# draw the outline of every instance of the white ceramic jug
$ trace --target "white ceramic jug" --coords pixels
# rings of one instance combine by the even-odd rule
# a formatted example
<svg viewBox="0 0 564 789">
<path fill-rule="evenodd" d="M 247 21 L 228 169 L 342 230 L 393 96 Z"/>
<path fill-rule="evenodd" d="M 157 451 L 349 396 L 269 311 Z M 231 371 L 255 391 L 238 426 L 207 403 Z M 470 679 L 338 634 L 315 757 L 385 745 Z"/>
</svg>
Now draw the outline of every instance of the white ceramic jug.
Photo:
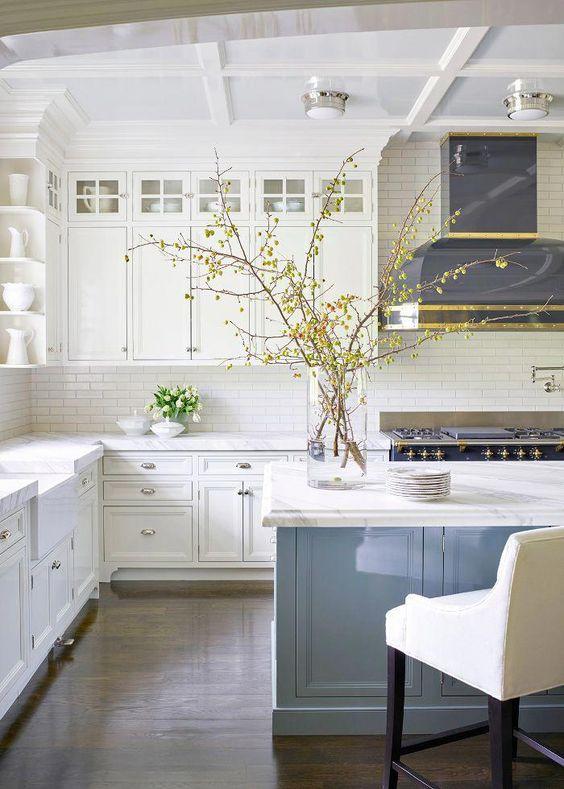
<svg viewBox="0 0 564 789">
<path fill-rule="evenodd" d="M 26 257 L 26 249 L 29 239 L 29 234 L 27 229 L 20 231 L 13 227 L 9 227 L 8 229 L 11 235 L 10 254 L 9 256 L 13 258 L 19 258 Z"/>
<path fill-rule="evenodd" d="M 11 205 L 19 206 L 23 206 L 27 205 L 27 196 L 28 192 L 29 176 L 25 174 L 15 173 L 9 175 L 9 189 Z"/>
<path fill-rule="evenodd" d="M 34 286 L 27 283 L 2 283 L 3 291 L 3 299 L 9 310 L 14 311 L 27 311 L 33 302 L 34 298 Z"/>
<path fill-rule="evenodd" d="M 35 332 L 31 329 L 25 329 L 7 328 L 6 330 L 10 336 L 10 340 L 6 363 L 13 365 L 25 365 L 29 364 L 29 360 L 27 350 L 29 344 L 33 339 Z"/>
</svg>

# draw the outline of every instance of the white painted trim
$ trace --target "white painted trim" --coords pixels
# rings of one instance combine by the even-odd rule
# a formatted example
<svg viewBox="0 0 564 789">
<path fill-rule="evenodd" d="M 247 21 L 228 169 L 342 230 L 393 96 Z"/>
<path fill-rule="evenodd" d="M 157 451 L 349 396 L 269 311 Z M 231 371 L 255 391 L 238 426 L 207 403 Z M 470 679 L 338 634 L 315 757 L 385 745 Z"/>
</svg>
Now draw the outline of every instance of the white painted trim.
<svg viewBox="0 0 564 789">
<path fill-rule="evenodd" d="M 218 125 L 230 125 L 233 120 L 229 82 L 222 72 L 225 58 L 225 52 L 223 43 L 196 44 L 198 57 L 203 74 L 204 88 L 208 104 L 211 121 Z"/>
</svg>

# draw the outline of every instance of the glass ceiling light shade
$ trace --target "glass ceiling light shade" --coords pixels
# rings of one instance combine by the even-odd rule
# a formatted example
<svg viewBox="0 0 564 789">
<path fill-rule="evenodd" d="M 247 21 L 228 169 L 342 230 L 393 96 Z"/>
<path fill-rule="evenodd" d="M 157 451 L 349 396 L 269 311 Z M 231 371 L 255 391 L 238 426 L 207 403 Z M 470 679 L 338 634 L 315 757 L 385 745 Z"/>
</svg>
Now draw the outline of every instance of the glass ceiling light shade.
<svg viewBox="0 0 564 789">
<path fill-rule="evenodd" d="M 338 81 L 334 79 L 316 77 L 312 77 L 306 84 L 306 91 L 301 98 L 304 105 L 307 117 L 319 120 L 329 120 L 339 118 L 344 115 L 346 103 L 350 95 L 344 91 Z"/>
<path fill-rule="evenodd" d="M 513 120 L 518 121 L 528 121 L 537 120 L 546 117 L 549 112 L 549 104 L 553 99 L 553 95 L 540 89 L 534 80 L 523 80 L 519 79 L 508 86 L 509 94 L 503 100 L 507 111 L 508 117 Z"/>
</svg>

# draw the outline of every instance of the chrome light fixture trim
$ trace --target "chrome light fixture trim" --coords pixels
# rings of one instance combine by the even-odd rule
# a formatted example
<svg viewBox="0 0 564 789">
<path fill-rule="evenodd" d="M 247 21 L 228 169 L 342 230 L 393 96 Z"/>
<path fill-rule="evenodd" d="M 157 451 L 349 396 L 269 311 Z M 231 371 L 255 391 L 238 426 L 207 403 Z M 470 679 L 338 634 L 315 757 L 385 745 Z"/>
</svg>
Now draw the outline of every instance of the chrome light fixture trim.
<svg viewBox="0 0 564 789">
<path fill-rule="evenodd" d="M 513 120 L 535 120 L 549 115 L 549 105 L 553 99 L 553 95 L 543 91 L 517 91 L 506 96 L 503 101 L 506 108 L 508 117 Z"/>
<path fill-rule="evenodd" d="M 349 94 L 345 92 L 333 90 L 310 90 L 303 94 L 301 98 L 305 108 L 306 116 L 316 119 L 325 119 L 336 118 L 344 114 Z"/>
</svg>

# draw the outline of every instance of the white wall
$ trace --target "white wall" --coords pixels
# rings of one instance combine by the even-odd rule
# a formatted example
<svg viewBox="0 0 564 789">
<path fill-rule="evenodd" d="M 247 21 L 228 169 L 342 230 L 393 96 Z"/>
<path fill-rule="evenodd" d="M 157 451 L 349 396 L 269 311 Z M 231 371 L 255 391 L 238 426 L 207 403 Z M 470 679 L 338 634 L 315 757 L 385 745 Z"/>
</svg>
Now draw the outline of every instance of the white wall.
<svg viewBox="0 0 564 789">
<path fill-rule="evenodd" d="M 305 383 L 294 380 L 286 370 L 240 368 L 229 372 L 211 367 L 79 367 L 39 369 L 32 374 L 31 405 L 35 430 L 116 430 L 115 417 L 142 407 L 157 384 L 191 382 L 201 389 L 206 405 L 198 430 L 302 431 L 305 424 Z M 475 335 L 470 341 L 453 336 L 423 348 L 416 363 L 407 357 L 374 376 L 370 423 L 373 429 L 378 426 L 378 410 L 564 410 L 564 394 L 546 394 L 540 386 L 529 383 L 529 365 L 564 365 L 564 333 L 489 332 Z M 379 257 L 386 256 L 393 234 L 392 223 L 403 218 L 416 191 L 439 169 L 439 152 L 437 142 L 416 142 L 401 146 L 391 144 L 385 151 L 379 171 Z M 564 149 L 553 143 L 539 142 L 539 233 L 564 238 Z M 25 403 L 19 399 L 4 414 L 10 425 L 25 423 Z M 439 200 L 427 226 L 438 225 Z M 4 371 L 0 385 L 5 385 Z M 425 238 L 424 226 L 420 238 Z"/>
</svg>

